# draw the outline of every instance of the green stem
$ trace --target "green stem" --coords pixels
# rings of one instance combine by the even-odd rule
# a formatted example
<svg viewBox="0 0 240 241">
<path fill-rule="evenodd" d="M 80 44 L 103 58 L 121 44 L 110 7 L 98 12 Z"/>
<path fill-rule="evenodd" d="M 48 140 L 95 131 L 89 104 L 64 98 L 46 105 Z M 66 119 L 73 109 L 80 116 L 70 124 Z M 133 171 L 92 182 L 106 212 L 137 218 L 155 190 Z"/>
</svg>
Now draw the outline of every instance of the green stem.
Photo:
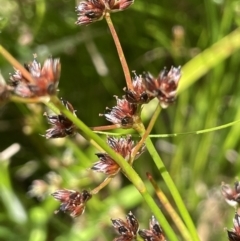
<svg viewBox="0 0 240 241">
<path fill-rule="evenodd" d="M 230 122 L 226 124 L 221 125 L 210 128 L 204 129 L 203 130 L 191 131 L 179 133 L 167 134 L 153 134 L 149 135 L 149 137 L 154 138 L 161 138 L 172 137 L 176 137 L 182 135 L 188 135 L 193 134 L 200 135 L 198 134 L 210 133 L 219 130 L 227 128 L 233 126 L 237 124 L 239 124 L 240 120 L 235 120 L 237 121 Z M 103 134 L 113 135 L 116 133 L 112 133 L 106 132 Z M 98 133 L 102 134 L 104 133 L 100 132 Z"/>
<path fill-rule="evenodd" d="M 96 194 L 102 189 L 110 183 L 113 177 L 106 177 L 104 181 L 99 184 L 101 185 L 99 185 L 95 188 L 92 190 L 91 189 L 91 194 L 94 195 Z"/>
<path fill-rule="evenodd" d="M 198 236 L 197 231 L 188 211 L 179 193 L 177 188 L 174 183 L 171 177 L 159 155 L 154 146 L 149 136 L 146 140 L 146 146 L 156 165 L 170 192 L 183 219 L 191 235 L 193 241 L 200 241 L 199 237 Z"/>
<path fill-rule="evenodd" d="M 143 182 L 139 176 L 124 158 L 118 154 L 112 149 L 97 135 L 79 119 L 63 106 L 57 97 L 52 97 L 52 102 L 42 102 L 54 111 L 58 110 L 57 109 L 73 122 L 87 137 L 95 141 L 104 151 L 108 153 L 110 157 L 114 159 L 121 168 L 123 172 L 126 176 L 133 184 L 140 193 L 152 211 L 155 216 L 159 221 L 170 241 L 179 241 L 176 235 L 164 216 L 159 208 L 156 204 L 151 196 L 148 192 Z"/>
<path fill-rule="evenodd" d="M 139 141 L 132 154 L 132 158 L 131 161 L 132 163 L 138 151 L 144 143 L 146 139 L 150 134 L 155 123 L 159 115 L 161 110 L 161 106 L 158 104 L 156 109 L 153 115 L 152 116 L 148 126 L 146 130 L 146 132 L 142 124 L 139 125 L 139 131 L 137 127 L 137 129 L 135 129 L 141 133 L 141 129 L 143 131 L 142 133 L 142 137 L 140 141 Z"/>
<path fill-rule="evenodd" d="M 192 239 L 188 230 L 183 222 L 176 211 L 174 209 L 169 201 L 165 195 L 159 187 L 156 182 L 153 178 L 151 174 L 147 173 L 147 176 L 149 180 L 153 186 L 157 196 L 164 207 L 171 217 L 176 226 L 186 241 L 191 241 Z"/>
<path fill-rule="evenodd" d="M 155 163 L 155 164 L 159 170 L 161 175 L 163 178 L 178 208 L 180 213 L 188 228 L 193 240 L 198 241 L 200 241 L 194 224 L 186 207 L 180 195 L 176 186 L 175 185 L 160 156 L 156 150 L 149 136 L 150 133 L 159 115 L 161 110 L 160 105 L 159 105 L 156 110 L 151 119 L 148 127 L 146 132 L 143 124 L 139 125 L 137 130 L 142 137 L 142 141 L 143 140 L 145 139 L 145 143 L 147 148 Z"/>
<path fill-rule="evenodd" d="M 122 49 L 121 44 L 119 40 L 118 36 L 116 32 L 113 24 L 111 20 L 110 15 L 109 13 L 106 13 L 105 18 L 106 20 L 111 33 L 114 41 L 122 67 L 125 77 L 126 82 L 128 89 L 133 89 L 133 86 L 130 73 L 127 62 L 126 61 L 124 53 Z"/>
</svg>

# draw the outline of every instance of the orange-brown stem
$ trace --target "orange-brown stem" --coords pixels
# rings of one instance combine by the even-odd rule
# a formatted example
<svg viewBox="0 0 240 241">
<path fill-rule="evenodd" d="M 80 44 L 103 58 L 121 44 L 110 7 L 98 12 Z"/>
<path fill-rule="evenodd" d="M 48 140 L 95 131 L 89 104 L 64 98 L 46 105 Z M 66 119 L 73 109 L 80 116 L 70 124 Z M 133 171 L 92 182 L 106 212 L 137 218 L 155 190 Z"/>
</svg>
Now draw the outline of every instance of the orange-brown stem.
<svg viewBox="0 0 240 241">
<path fill-rule="evenodd" d="M 94 131 L 98 131 L 111 130 L 120 128 L 117 124 L 113 124 L 113 125 L 99 126 L 95 127 L 91 127 L 92 130 Z"/>
<path fill-rule="evenodd" d="M 4 47 L 0 45 L 0 52 L 8 62 L 14 66 L 14 68 L 18 70 L 22 73 L 23 77 L 27 79 L 30 83 L 34 83 L 34 81 L 30 73 L 15 59 Z"/>
<path fill-rule="evenodd" d="M 106 13 L 105 18 L 107 22 L 109 28 L 115 43 L 115 44 L 118 54 L 122 67 L 124 74 L 128 90 L 129 89 L 133 89 L 133 86 L 129 69 L 125 58 L 124 53 L 122 49 L 121 44 L 119 40 L 118 36 L 116 32 L 113 24 L 110 17 L 110 13 Z"/>
<path fill-rule="evenodd" d="M 177 213 L 174 209 L 165 195 L 160 189 L 150 173 L 146 173 L 148 179 L 151 183 L 154 188 L 155 192 L 161 203 L 164 207 L 171 217 L 176 226 L 179 230 L 182 235 L 186 241 L 191 241 L 192 239 L 185 225 Z"/>
</svg>

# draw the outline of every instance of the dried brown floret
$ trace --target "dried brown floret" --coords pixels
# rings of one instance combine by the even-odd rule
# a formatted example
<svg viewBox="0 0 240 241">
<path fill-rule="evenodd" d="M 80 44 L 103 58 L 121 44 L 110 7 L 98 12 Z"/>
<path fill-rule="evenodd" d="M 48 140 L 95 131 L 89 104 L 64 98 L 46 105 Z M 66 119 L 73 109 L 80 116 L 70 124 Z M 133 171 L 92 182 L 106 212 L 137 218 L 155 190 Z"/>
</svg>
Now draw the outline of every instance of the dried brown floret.
<svg viewBox="0 0 240 241">
<path fill-rule="evenodd" d="M 138 221 L 134 215 L 130 211 L 126 217 L 126 222 L 121 219 L 111 219 L 112 223 L 112 224 L 114 228 L 120 236 L 120 237 L 115 238 L 114 241 L 127 241 L 134 240 L 137 234 L 137 233 L 139 226 Z"/>
<path fill-rule="evenodd" d="M 233 189 L 230 185 L 223 183 L 221 188 L 222 194 L 224 197 L 227 203 L 232 206 L 236 207 L 240 202 L 240 184 L 237 180 L 237 183 L 236 181 Z"/>
<path fill-rule="evenodd" d="M 68 190 L 64 189 L 62 190 L 58 190 L 51 195 L 56 199 L 61 202 L 60 208 L 54 213 L 58 213 L 60 211 L 66 212 L 70 214 L 70 216 L 75 217 L 79 216 L 84 213 L 86 203 L 92 196 L 88 191 L 84 190 L 81 193 L 73 190 Z"/>
<path fill-rule="evenodd" d="M 176 68 L 172 66 L 169 72 L 165 69 L 164 70 L 160 72 L 159 77 L 155 78 L 149 73 L 145 73 L 145 75 L 143 79 L 146 87 L 147 92 L 150 96 L 158 98 L 161 106 L 163 107 L 161 108 L 167 108 L 170 104 L 174 102 L 176 97 L 176 93 L 179 81 L 181 77 L 181 69 L 180 67 Z"/>
<path fill-rule="evenodd" d="M 115 97 L 117 101 L 117 105 L 110 109 L 111 108 L 106 108 L 111 112 L 104 114 L 100 114 L 100 116 L 105 116 L 106 119 L 119 127 L 124 128 L 130 128 L 133 126 L 134 122 L 134 117 L 137 111 L 137 105 L 129 102 L 128 100 L 124 99 L 119 99 L 116 95 Z"/>
<path fill-rule="evenodd" d="M 33 81 L 31 83 L 24 77 L 20 71 L 16 69 L 14 74 L 10 75 L 10 79 L 11 83 L 14 88 L 14 93 L 20 96 L 28 98 L 31 97 L 36 97 L 48 95 L 53 95 L 56 93 L 59 81 L 60 75 L 61 67 L 59 59 L 48 58 L 44 63 L 43 66 L 34 59 L 33 62 L 24 65 L 29 72 L 32 77 Z"/>
<path fill-rule="evenodd" d="M 142 104 L 147 103 L 153 98 L 146 92 L 146 88 L 143 81 L 143 77 L 141 75 L 139 76 L 136 75 L 136 73 L 134 73 L 135 75 L 133 79 L 132 78 L 133 85 L 133 89 L 131 90 L 127 90 L 125 87 L 124 90 L 126 94 L 125 96 L 126 100 L 130 102 L 131 103 L 138 104 Z"/>
<path fill-rule="evenodd" d="M 62 113 L 57 115 L 49 115 L 45 113 L 45 114 L 47 117 L 49 124 L 53 125 L 52 126 L 52 128 L 48 129 L 46 132 L 45 136 L 47 139 L 54 138 L 61 138 L 66 136 L 75 134 L 76 130 L 76 127 L 71 120 L 70 120 L 64 115 Z M 68 101 L 61 99 L 63 105 L 70 111 L 75 115 L 75 111 L 73 107 Z"/>
<path fill-rule="evenodd" d="M 100 20 L 104 17 L 105 13 L 105 5 L 103 0 L 89 0 L 85 1 L 81 1 L 79 4 L 76 8 L 76 10 L 78 14 L 78 19 L 76 22 L 76 24 L 81 25 L 86 25 Z"/>
<path fill-rule="evenodd" d="M 149 230 L 145 229 L 139 230 L 139 234 L 143 239 L 145 241 L 164 241 L 166 240 L 164 236 L 163 232 L 158 222 L 153 215 L 149 223 Z"/>
<path fill-rule="evenodd" d="M 125 160 L 129 162 L 131 158 L 131 154 L 133 153 L 135 147 L 134 142 L 129 134 L 128 136 L 124 138 L 122 137 L 118 139 L 119 138 L 112 137 L 108 137 L 107 142 L 110 147 L 117 153 L 121 155 Z M 119 172 L 120 168 L 118 164 L 106 153 L 98 153 L 96 155 L 99 157 L 99 161 L 94 164 L 91 168 L 93 170 L 99 172 L 105 173 L 105 174 L 110 176 L 115 175 Z M 142 154 L 146 146 L 142 146 L 142 147 L 138 152 L 134 159 L 136 159 Z"/>
<path fill-rule="evenodd" d="M 107 9 L 111 12 L 113 12 L 122 11 L 126 9 L 135 2 L 133 1 L 135 0 L 105 0 L 105 5 Z"/>
<path fill-rule="evenodd" d="M 240 216 L 236 213 L 234 218 L 233 221 L 234 228 L 233 229 L 229 231 L 230 230 L 227 230 L 228 236 L 229 241 L 240 241 Z"/>
<path fill-rule="evenodd" d="M 76 9 L 78 16 L 78 20 L 77 18 L 76 24 L 81 25 L 87 25 L 94 22 L 101 20 L 105 15 L 108 12 L 113 12 L 125 10 L 127 8 L 135 1 L 133 0 L 86 0 L 80 2 Z"/>
</svg>

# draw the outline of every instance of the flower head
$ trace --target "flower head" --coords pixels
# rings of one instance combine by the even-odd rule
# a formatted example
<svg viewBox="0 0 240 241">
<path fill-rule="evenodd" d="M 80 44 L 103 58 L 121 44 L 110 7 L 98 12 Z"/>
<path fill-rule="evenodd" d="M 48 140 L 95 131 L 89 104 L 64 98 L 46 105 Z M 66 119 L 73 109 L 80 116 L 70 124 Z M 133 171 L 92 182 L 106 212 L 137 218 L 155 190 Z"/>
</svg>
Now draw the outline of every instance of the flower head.
<svg viewBox="0 0 240 241">
<path fill-rule="evenodd" d="M 100 20 L 104 17 L 105 11 L 105 5 L 103 0 L 89 0 L 85 1 L 81 1 L 77 7 L 76 6 L 76 10 L 78 13 L 78 18 L 76 22 L 76 24 L 81 25 L 86 25 Z"/>
<path fill-rule="evenodd" d="M 81 193 L 73 190 L 69 190 L 63 189 L 65 190 L 57 190 L 56 192 L 52 193 L 52 196 L 56 199 L 61 202 L 61 204 L 59 210 L 56 211 L 56 213 L 60 211 L 66 212 L 70 213 L 70 216 L 75 217 L 79 216 L 84 213 L 86 203 L 92 196 L 88 191 L 84 190 Z"/>
<path fill-rule="evenodd" d="M 134 215 L 132 213 L 130 211 L 126 217 L 126 222 L 121 219 L 111 219 L 112 223 L 114 228 L 120 236 L 120 237 L 114 239 L 114 241 L 130 241 L 135 239 L 139 226 L 138 221 Z"/>
<path fill-rule="evenodd" d="M 128 8 L 128 7 L 134 3 L 134 0 L 105 0 L 105 5 L 108 11 L 113 12 L 122 11 Z"/>
<path fill-rule="evenodd" d="M 230 185 L 223 183 L 221 188 L 222 194 L 224 197 L 227 203 L 232 206 L 236 207 L 240 202 L 240 182 L 235 182 L 234 188 L 233 189 Z"/>
<path fill-rule="evenodd" d="M 169 72 L 165 69 L 164 70 L 160 72 L 159 77 L 155 78 L 149 73 L 145 73 L 144 81 L 146 88 L 148 94 L 153 97 L 157 97 L 162 107 L 163 108 L 167 108 L 170 104 L 174 102 L 176 97 L 176 92 L 181 75 L 181 69 L 180 67 L 176 68 L 172 66 Z"/>
<path fill-rule="evenodd" d="M 134 150 L 135 146 L 133 141 L 130 135 L 125 138 L 123 137 L 119 138 L 112 137 L 108 137 L 107 142 L 110 147 L 117 153 L 121 155 L 125 160 L 129 162 L 131 158 L 131 155 Z M 96 153 L 97 157 L 98 155 L 99 161 L 94 164 L 91 168 L 93 170 L 99 172 L 105 173 L 105 174 L 110 176 L 115 175 L 119 172 L 120 168 L 118 164 L 106 153 Z M 142 146 L 142 147 L 134 158 L 137 159 L 143 152 L 146 146 Z"/>
<path fill-rule="evenodd" d="M 49 115 L 46 113 L 43 114 L 46 115 L 49 123 L 50 124 L 52 125 L 52 128 L 48 129 L 46 132 L 45 136 L 47 139 L 54 138 L 61 138 L 66 136 L 75 134 L 76 128 L 72 121 L 70 120 L 65 116 L 62 113 L 58 115 Z M 75 111 L 73 107 L 68 101 L 61 99 L 63 105 L 70 111 L 75 115 Z"/>
<path fill-rule="evenodd" d="M 127 90 L 125 87 L 124 90 L 126 94 L 125 97 L 128 102 L 136 104 L 142 104 L 147 103 L 151 100 L 151 96 L 146 92 L 146 88 L 143 82 L 143 78 L 141 75 L 139 76 L 136 75 L 136 73 L 134 73 L 135 75 L 133 79 L 133 90 Z"/>
<path fill-rule="evenodd" d="M 228 236 L 229 241 L 240 241 L 240 216 L 236 213 L 234 218 L 233 221 L 234 228 L 231 231 L 227 230 Z"/>
<path fill-rule="evenodd" d="M 101 20 L 105 15 L 108 12 L 113 12 L 125 10 L 127 8 L 135 1 L 133 0 L 85 0 L 80 2 L 76 9 L 78 17 L 78 18 L 76 22 L 77 25 L 87 25 L 94 22 Z"/>
<path fill-rule="evenodd" d="M 163 234 L 163 232 L 159 224 L 153 215 L 149 223 L 149 230 L 143 229 L 138 232 L 141 237 L 142 237 L 144 241 L 164 241 L 166 240 Z"/>
<path fill-rule="evenodd" d="M 110 109 L 111 108 L 106 108 L 111 111 L 110 112 L 105 114 L 100 114 L 100 116 L 105 116 L 107 120 L 115 124 L 119 127 L 124 128 L 130 128 L 133 126 L 134 122 L 134 115 L 136 114 L 137 110 L 137 105 L 129 102 L 128 100 L 124 99 L 119 99 L 116 95 L 117 105 Z"/>
<path fill-rule="evenodd" d="M 33 62 L 24 65 L 29 72 L 33 79 L 33 83 L 26 79 L 19 70 L 16 69 L 14 74 L 10 75 L 10 80 L 14 88 L 14 92 L 18 95 L 22 97 L 36 97 L 48 95 L 53 95 L 56 93 L 59 81 L 61 67 L 59 59 L 48 58 L 44 63 L 43 66 L 34 59 Z"/>
</svg>

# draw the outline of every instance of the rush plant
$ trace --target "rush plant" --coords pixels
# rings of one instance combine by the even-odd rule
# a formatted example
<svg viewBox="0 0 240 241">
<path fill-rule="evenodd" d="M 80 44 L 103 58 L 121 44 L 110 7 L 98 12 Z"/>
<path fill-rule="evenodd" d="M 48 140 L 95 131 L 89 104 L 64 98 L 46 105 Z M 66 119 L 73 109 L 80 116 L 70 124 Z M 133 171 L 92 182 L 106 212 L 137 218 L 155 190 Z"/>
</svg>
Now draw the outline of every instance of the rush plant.
<svg viewBox="0 0 240 241">
<path fill-rule="evenodd" d="M 88 208 L 93 210 L 95 219 L 101 218 L 96 213 L 104 214 L 104 219 L 109 219 L 118 236 L 113 240 L 120 241 L 142 240 L 149 241 L 170 241 L 185 240 L 200 241 L 199 233 L 186 203 L 184 193 L 179 191 L 179 181 L 174 180 L 174 172 L 170 173 L 171 166 L 166 164 L 152 138 L 164 137 L 158 133 L 153 134 L 153 129 L 161 115 L 175 104 L 179 94 L 207 72 L 240 48 L 240 32 L 238 28 L 186 63 L 182 62 L 179 66 L 162 66 L 159 70 L 159 75 L 154 75 L 147 70 L 139 74 L 137 70 L 131 74 L 118 35 L 111 18 L 112 14 L 119 11 L 129 11 L 134 0 L 85 0 L 79 2 L 76 7 L 76 24 L 79 28 L 83 28 L 96 22 L 102 20 L 106 21 L 116 48 L 125 79 L 120 96 L 113 92 L 116 104 L 112 107 L 107 107 L 105 111 L 99 110 L 94 118 L 104 117 L 110 124 L 91 127 L 80 118 L 82 111 L 75 109 L 68 98 L 72 94 L 67 92 L 62 96 L 60 83 L 65 80 L 61 78 L 61 59 L 49 56 L 42 64 L 38 61 L 38 56 L 33 53 L 33 60 L 28 63 L 21 65 L 1 44 L 0 53 L 14 68 L 6 82 L 3 77 L 0 86 L 0 102 L 6 106 L 10 101 L 25 106 L 32 104 L 40 107 L 41 115 L 45 117 L 50 127 L 45 129 L 45 133 L 39 131 L 43 142 L 50 142 L 65 138 L 70 150 L 75 152 L 81 166 L 81 175 L 73 174 L 71 163 L 55 161 L 53 157 L 49 161 L 56 170 L 46 177 L 47 181 L 42 179 L 34 180 L 30 188 L 29 195 L 42 201 L 47 199 L 54 206 L 59 201 L 60 205 L 55 212 L 56 216 L 54 220 L 65 218 L 69 216 L 75 220 L 75 224 L 84 216 L 88 217 Z M 109 217 L 110 209 L 106 199 L 110 200 L 111 206 L 118 206 L 118 197 L 111 201 L 111 195 L 121 194 L 123 199 L 127 199 L 132 190 L 139 193 L 150 218 L 149 227 L 142 228 L 141 221 L 141 211 L 127 210 L 129 206 L 125 206 L 126 220 L 122 218 Z M 233 200 L 238 204 L 238 183 L 233 191 L 228 185 L 223 184 L 222 193 L 227 200 Z M 239 221 L 239 214 L 236 213 L 234 220 L 234 229 L 226 232 L 230 241 L 240 240 Z M 111 191 L 105 191 L 121 175 L 124 182 L 128 180 L 131 184 L 131 190 L 123 194 L 121 184 Z M 78 150 L 78 139 L 84 140 L 85 144 L 97 149 L 95 160 L 89 151 Z M 147 152 L 149 153 L 145 161 L 153 166 L 150 171 L 139 171 L 141 165 L 137 160 Z M 192 133 L 198 134 L 232 126 L 237 122 L 233 122 L 228 124 Z M 104 240 L 92 235 L 81 239 L 90 240 Z M 198 173 L 201 168 L 201 164 L 197 164 L 193 168 Z M 94 96 L 88 96 L 90 101 L 100 101 Z M 154 179 L 155 174 L 161 180 L 161 184 Z M 187 143 L 185 148 L 191 148 L 191 143 Z M 179 134 L 167 134 L 168 138 Z M 218 58 L 213 57 L 213 53 L 218 53 Z M 75 87 L 81 89 L 81 82 Z M 38 240 L 47 240 L 46 236 Z M 103 178 L 98 179 L 100 172 Z M 231 51 L 226 50 L 230 45 Z M 89 175 L 86 183 L 85 176 Z M 80 160 L 87 161 L 82 164 Z M 100 209 L 106 210 L 100 213 Z M 83 225 L 82 229 L 88 228 Z M 36 118 L 31 119 L 37 122 Z M 73 184 L 69 185 L 68 180 Z M 80 227 L 78 232 L 82 232 Z M 151 108 L 155 109 L 150 112 Z M 53 147 L 57 150 L 57 146 Z"/>
</svg>

